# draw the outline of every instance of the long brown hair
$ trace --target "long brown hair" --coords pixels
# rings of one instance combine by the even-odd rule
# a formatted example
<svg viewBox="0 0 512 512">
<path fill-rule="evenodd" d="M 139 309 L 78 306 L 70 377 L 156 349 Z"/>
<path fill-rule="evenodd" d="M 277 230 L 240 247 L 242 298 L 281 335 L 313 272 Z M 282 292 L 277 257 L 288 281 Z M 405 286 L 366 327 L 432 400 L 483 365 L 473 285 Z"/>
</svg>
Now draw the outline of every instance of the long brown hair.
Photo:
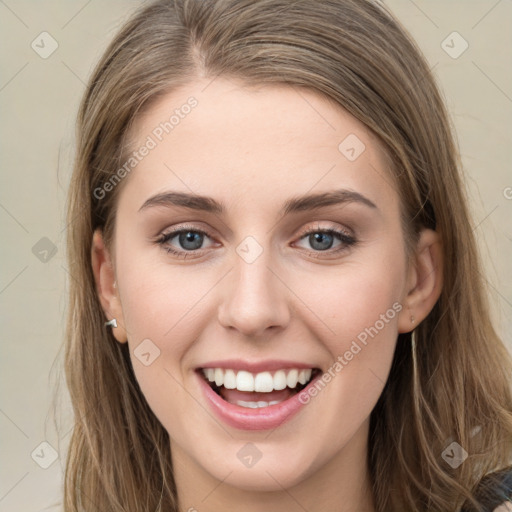
<svg viewBox="0 0 512 512">
<path fill-rule="evenodd" d="M 102 57 L 89 82 L 78 116 L 76 161 L 69 194 L 68 215 L 68 256 L 71 277 L 65 360 L 66 378 L 76 418 L 67 459 L 65 482 L 65 511 L 72 512 L 100 509 L 119 512 L 178 511 L 168 434 L 149 408 L 135 378 L 126 345 L 118 343 L 104 325 L 105 317 L 97 296 L 91 264 L 91 242 L 94 229 L 102 228 L 108 246 L 111 242 L 118 198 L 123 182 L 99 200 L 94 191 L 103 188 L 121 166 L 128 147 L 127 134 L 135 118 L 158 97 L 200 77 L 226 76 L 254 84 L 285 84 L 309 89 L 342 106 L 377 135 L 389 157 L 401 200 L 404 232 L 411 242 L 423 227 L 435 228 L 443 237 L 444 285 L 441 297 L 428 317 L 415 329 L 415 344 L 409 334 L 399 334 L 391 374 L 371 417 L 368 461 L 377 511 L 440 512 L 459 510 L 463 501 L 470 500 L 478 480 L 485 474 L 511 463 L 512 437 L 511 357 L 491 324 L 483 278 L 460 172 L 461 167 L 449 120 L 429 66 L 406 31 L 379 2 L 363 0 L 159 0 L 141 8 L 121 29 Z M 458 442 L 469 456 L 457 469 L 446 463 L 441 453 L 452 442 Z"/>
</svg>

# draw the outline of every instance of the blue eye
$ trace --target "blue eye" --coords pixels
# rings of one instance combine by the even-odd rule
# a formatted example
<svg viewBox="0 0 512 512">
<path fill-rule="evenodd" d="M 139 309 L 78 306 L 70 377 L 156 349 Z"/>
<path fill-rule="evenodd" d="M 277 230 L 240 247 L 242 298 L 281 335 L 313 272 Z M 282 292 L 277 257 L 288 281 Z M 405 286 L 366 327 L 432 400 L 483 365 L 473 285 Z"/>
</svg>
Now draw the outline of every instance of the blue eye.
<svg viewBox="0 0 512 512">
<path fill-rule="evenodd" d="M 308 235 L 308 240 L 312 247 L 321 251 L 327 250 L 331 248 L 334 242 L 334 237 L 332 233 L 322 232 L 318 232 L 313 234 Z"/>
<path fill-rule="evenodd" d="M 184 258 L 187 257 L 187 252 L 192 252 L 200 250 L 206 236 L 209 238 L 209 234 L 201 230 L 191 229 L 181 229 L 164 234 L 158 239 L 158 243 L 164 246 L 165 250 L 171 253 Z M 182 250 L 177 249 L 170 243 L 176 238 L 179 246 Z"/>
<path fill-rule="evenodd" d="M 180 246 L 189 250 L 195 250 L 199 249 L 203 242 L 204 234 L 202 233 L 190 231 L 185 232 L 183 231 L 176 235 L 178 239 Z"/>
<path fill-rule="evenodd" d="M 205 239 L 211 239 L 211 237 L 206 231 L 185 227 L 161 235 L 156 241 L 160 245 L 168 252 L 179 258 L 186 258 L 189 256 L 200 256 L 206 248 L 203 245 Z M 322 253 L 327 254 L 336 254 L 348 249 L 348 248 L 356 243 L 356 239 L 344 231 L 332 229 L 322 229 L 314 228 L 302 234 L 299 240 L 307 240 L 311 248 L 303 248 L 316 257 L 322 257 Z M 336 241 L 339 241 L 338 245 L 332 248 Z"/>
<path fill-rule="evenodd" d="M 313 229 L 308 231 L 301 236 L 300 240 L 307 240 L 310 246 L 314 249 L 314 253 L 322 252 L 335 253 L 345 250 L 356 243 L 356 241 L 354 237 L 342 231 L 331 229 L 326 230 L 318 229 Z M 336 248 L 331 250 L 336 240 L 338 240 L 339 244 Z"/>
</svg>

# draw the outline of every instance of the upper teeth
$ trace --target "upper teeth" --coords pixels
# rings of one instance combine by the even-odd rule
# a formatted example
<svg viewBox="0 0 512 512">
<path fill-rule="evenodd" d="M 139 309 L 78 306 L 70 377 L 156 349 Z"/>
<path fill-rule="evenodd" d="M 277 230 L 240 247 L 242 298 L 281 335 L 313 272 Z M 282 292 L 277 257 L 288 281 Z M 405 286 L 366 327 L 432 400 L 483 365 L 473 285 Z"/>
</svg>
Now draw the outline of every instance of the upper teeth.
<svg viewBox="0 0 512 512">
<path fill-rule="evenodd" d="M 215 382 L 217 386 L 223 386 L 227 389 L 236 389 L 240 391 L 253 392 L 270 392 L 276 390 L 282 390 L 287 387 L 295 388 L 297 383 L 306 384 L 311 377 L 312 369 L 302 369 L 278 370 L 273 374 L 268 371 L 255 374 L 241 370 L 237 372 L 231 369 L 213 368 L 206 368 L 202 370 L 207 379 L 211 382 Z"/>
</svg>

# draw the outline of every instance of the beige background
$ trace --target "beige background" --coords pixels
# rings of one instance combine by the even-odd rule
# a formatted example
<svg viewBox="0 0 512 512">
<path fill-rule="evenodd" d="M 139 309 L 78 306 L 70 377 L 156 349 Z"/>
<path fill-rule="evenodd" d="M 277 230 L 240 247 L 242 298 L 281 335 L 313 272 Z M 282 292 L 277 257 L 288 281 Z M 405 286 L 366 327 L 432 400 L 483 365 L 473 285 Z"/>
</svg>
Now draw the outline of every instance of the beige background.
<svg viewBox="0 0 512 512">
<path fill-rule="evenodd" d="M 64 244 L 67 228 L 64 219 L 65 196 L 71 168 L 75 114 L 87 78 L 106 44 L 131 10 L 141 3 L 127 0 L 103 1 L 30 1 L 0 0 L 1 65 L 0 90 L 1 132 L 0 222 L 0 302 L 2 337 L 0 416 L 0 511 L 40 511 L 59 496 L 61 470 L 69 437 L 70 415 L 67 397 L 63 392 L 64 427 L 59 439 L 49 415 L 53 386 L 59 379 L 68 276 Z M 388 4 L 418 41 L 438 77 L 457 130 L 474 214 L 474 226 L 485 258 L 497 325 L 508 345 L 512 348 L 512 226 L 511 118 L 512 110 L 511 59 L 512 55 L 512 3 L 508 0 L 388 0 Z M 452 58 L 443 50 L 442 42 L 455 30 L 470 46 L 459 58 Z M 58 42 L 58 49 L 45 60 L 30 45 L 45 30 Z M 463 39 L 451 36 L 447 41 L 453 53 L 462 50 Z M 51 462 L 51 449 L 41 442 L 48 442 L 60 456 L 47 470 L 37 465 Z M 48 262 L 40 261 L 34 252 L 42 257 L 50 242 L 56 246 L 56 254 L 47 253 Z"/>
</svg>

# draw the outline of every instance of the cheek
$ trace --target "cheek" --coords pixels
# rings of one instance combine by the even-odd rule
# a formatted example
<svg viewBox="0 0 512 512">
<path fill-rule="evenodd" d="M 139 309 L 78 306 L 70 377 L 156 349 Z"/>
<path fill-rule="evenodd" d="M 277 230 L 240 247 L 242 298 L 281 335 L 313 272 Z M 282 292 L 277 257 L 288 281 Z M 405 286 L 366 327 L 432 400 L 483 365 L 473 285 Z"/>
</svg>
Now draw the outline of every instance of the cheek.
<svg viewBox="0 0 512 512">
<path fill-rule="evenodd" d="M 330 300 L 317 301 L 318 311 L 328 313 L 325 323 L 330 327 L 328 332 L 324 326 L 320 327 L 317 336 L 323 333 L 321 340 L 330 355 L 331 361 L 319 381 L 302 399 L 313 411 L 311 416 L 316 418 L 321 417 L 322 421 L 315 425 L 316 435 L 319 439 L 328 439 L 331 447 L 327 454 L 329 456 L 346 444 L 368 418 L 382 393 L 391 368 L 398 332 L 398 315 L 402 308 L 396 289 L 391 280 L 382 279 L 373 281 L 378 275 L 352 273 L 343 280 L 343 287 L 329 287 Z"/>
<path fill-rule="evenodd" d="M 171 418 L 173 422 L 172 433 L 178 435 L 183 435 L 184 429 L 176 419 L 176 411 L 186 410 L 190 405 L 190 395 L 186 392 L 183 384 L 185 379 L 182 367 L 182 361 L 197 335 L 194 330 L 196 325 L 191 319 L 193 315 L 187 300 L 183 294 L 162 285 L 162 280 L 154 280 L 140 271 L 132 275 L 126 272 L 125 281 L 131 280 L 130 284 L 124 286 L 123 314 L 126 320 L 131 361 L 137 382 L 149 406 L 162 425 L 169 431 Z M 153 273 L 153 268 L 147 274 Z"/>
<path fill-rule="evenodd" d="M 181 403 L 185 403 L 186 397 L 179 383 L 183 381 L 181 363 L 187 351 L 198 336 L 196 318 L 205 312 L 201 300 L 211 286 L 198 273 L 195 277 L 171 266 L 137 257 L 134 253 L 125 253 L 130 257 L 119 257 L 116 263 L 118 273 L 123 315 L 128 335 L 128 341 L 132 363 L 137 380 L 152 409 L 162 422 L 169 409 L 179 408 Z"/>
<path fill-rule="evenodd" d="M 294 282 L 294 290 L 314 312 L 317 318 L 323 321 L 322 339 L 328 339 L 332 349 L 341 350 L 348 340 L 355 339 L 361 333 L 378 323 L 377 327 L 388 335 L 396 335 L 398 315 L 397 309 L 401 309 L 400 303 L 403 299 L 403 292 L 405 285 L 405 255 L 397 243 L 398 249 L 392 246 L 376 248 L 365 252 L 364 256 L 352 258 L 340 266 L 316 270 L 310 274 L 302 276 Z M 385 329 L 382 325 L 381 315 L 384 315 Z"/>
<path fill-rule="evenodd" d="M 122 297 L 122 309 L 128 331 L 134 339 L 145 337 L 153 337 L 157 340 L 172 340 L 174 351 L 179 356 L 182 339 L 185 342 L 184 330 L 191 329 L 195 324 L 194 319 L 203 312 L 206 302 L 202 299 L 215 283 L 215 279 L 209 279 L 210 273 L 206 273 L 199 270 L 184 270 L 180 267 L 168 265 L 160 257 L 160 261 L 140 258 L 139 261 L 120 260 L 118 264 L 119 275 L 122 276 L 120 286 Z"/>
<path fill-rule="evenodd" d="M 401 249 L 402 245 L 396 243 L 366 252 L 365 256 L 339 267 L 335 272 L 317 273 L 314 280 L 308 279 L 309 283 L 314 282 L 316 286 L 308 291 L 305 285 L 297 293 L 307 298 L 307 303 L 323 322 L 315 322 L 319 326 L 316 334 L 328 351 L 332 361 L 324 376 L 325 390 L 319 384 L 319 394 L 332 403 L 342 404 L 345 414 L 342 420 L 336 412 L 324 416 L 325 420 L 321 429 L 325 435 L 332 435 L 332 430 L 339 431 L 340 443 L 344 442 L 343 434 L 339 428 L 340 420 L 346 428 L 344 432 L 356 431 L 362 420 L 370 414 L 382 391 L 391 366 L 398 333 L 398 318 L 402 308 L 402 294 L 405 287 L 405 254 Z M 305 400 L 316 402 L 315 397 L 305 396 Z"/>
</svg>

